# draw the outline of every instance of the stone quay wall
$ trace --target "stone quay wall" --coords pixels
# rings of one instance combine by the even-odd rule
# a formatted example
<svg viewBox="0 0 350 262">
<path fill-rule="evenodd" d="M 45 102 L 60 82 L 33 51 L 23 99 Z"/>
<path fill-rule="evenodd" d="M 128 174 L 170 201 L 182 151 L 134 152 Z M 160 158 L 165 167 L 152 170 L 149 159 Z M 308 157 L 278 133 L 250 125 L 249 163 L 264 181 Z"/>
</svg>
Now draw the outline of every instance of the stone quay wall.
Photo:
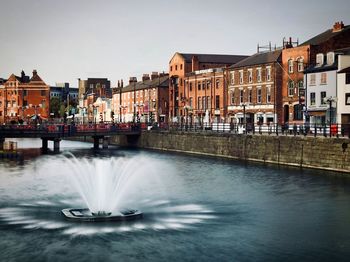
<svg viewBox="0 0 350 262">
<path fill-rule="evenodd" d="M 120 136 L 110 137 L 110 143 L 121 146 L 135 146 L 140 148 L 179 152 L 228 158 L 246 161 L 254 161 L 284 165 L 330 170 L 350 173 L 350 168 L 349 147 L 350 140 L 346 138 L 335 138 L 292 136 L 241 135 L 213 133 L 164 132 L 155 131 L 149 132 L 142 132 L 141 136 L 128 137 L 124 136 Z"/>
</svg>

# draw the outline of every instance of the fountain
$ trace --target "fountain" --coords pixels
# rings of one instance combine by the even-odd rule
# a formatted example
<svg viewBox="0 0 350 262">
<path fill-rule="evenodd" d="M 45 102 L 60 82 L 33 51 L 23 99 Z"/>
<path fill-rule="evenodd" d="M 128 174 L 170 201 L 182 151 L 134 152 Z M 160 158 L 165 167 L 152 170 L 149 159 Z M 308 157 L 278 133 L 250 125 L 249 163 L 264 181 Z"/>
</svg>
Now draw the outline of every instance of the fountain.
<svg viewBox="0 0 350 262">
<path fill-rule="evenodd" d="M 124 193 L 127 192 L 127 188 L 137 171 L 133 159 L 121 158 L 114 158 L 106 160 L 98 159 L 76 159 L 73 154 L 68 154 L 67 160 L 73 173 L 68 175 L 72 182 L 87 206 L 87 208 L 69 208 L 61 210 L 63 215 L 67 220 L 82 222 L 115 221 L 120 221 L 133 220 L 142 218 L 143 214 L 139 210 L 122 207 L 121 200 Z"/>
</svg>

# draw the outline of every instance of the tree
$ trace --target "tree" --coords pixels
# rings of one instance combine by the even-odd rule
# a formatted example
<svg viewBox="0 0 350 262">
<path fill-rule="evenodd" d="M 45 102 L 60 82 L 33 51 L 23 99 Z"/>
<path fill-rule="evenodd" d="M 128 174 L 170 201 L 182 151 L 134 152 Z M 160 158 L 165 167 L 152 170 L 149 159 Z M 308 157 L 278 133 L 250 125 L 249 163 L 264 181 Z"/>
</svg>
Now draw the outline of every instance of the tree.
<svg viewBox="0 0 350 262">
<path fill-rule="evenodd" d="M 53 113 L 56 118 L 60 113 L 60 109 L 61 105 L 60 99 L 57 97 L 53 97 L 51 98 L 50 99 L 50 113 Z"/>
</svg>

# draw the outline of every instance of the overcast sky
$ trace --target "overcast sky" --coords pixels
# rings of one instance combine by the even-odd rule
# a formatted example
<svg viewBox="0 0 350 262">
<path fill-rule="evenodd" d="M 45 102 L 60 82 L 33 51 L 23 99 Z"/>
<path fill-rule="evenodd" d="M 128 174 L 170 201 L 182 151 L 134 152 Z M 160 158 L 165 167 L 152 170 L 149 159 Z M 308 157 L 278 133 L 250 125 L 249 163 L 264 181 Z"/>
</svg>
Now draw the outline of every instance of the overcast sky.
<svg viewBox="0 0 350 262">
<path fill-rule="evenodd" d="M 261 0 L 240 1 L 230 0 L 174 0 L 170 1 L 162 0 L 113 0 L 0 0 L 0 77 L 7 78 L 12 72 L 19 76 L 22 69 L 29 75 L 34 68 L 47 84 L 53 85 L 57 82 L 68 82 L 73 86 L 77 87 L 77 78 L 85 79 L 89 77 L 108 77 L 112 82 L 112 86 L 116 86 L 116 81 L 123 78 L 126 83 L 130 76 L 137 76 L 139 80 L 141 75 L 153 71 L 168 71 L 168 64 L 174 52 L 225 54 L 242 54 L 247 55 L 255 53 L 257 44 L 266 44 L 270 41 L 280 47 L 284 37 L 292 37 L 302 42 L 332 27 L 335 21 L 343 20 L 345 24 L 350 24 L 350 2 L 346 0 L 319 1 L 315 0 L 295 0 L 291 1 Z"/>
</svg>

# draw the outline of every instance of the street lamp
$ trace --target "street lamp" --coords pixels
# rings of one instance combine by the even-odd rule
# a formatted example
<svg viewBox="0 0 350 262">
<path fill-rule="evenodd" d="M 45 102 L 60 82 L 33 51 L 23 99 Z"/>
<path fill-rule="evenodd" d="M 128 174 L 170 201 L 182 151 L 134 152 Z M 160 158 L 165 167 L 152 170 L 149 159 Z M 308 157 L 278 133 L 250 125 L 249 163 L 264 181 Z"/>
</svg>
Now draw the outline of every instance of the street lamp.
<svg viewBox="0 0 350 262">
<path fill-rule="evenodd" d="M 244 134 L 247 134 L 247 128 L 246 113 L 246 106 L 249 105 L 245 103 L 241 103 L 241 105 L 243 108 L 243 122 L 244 130 Z"/>
<path fill-rule="evenodd" d="M 329 124 L 330 136 L 332 135 L 331 132 L 332 122 L 333 124 L 332 117 L 332 112 L 333 108 L 332 105 L 333 101 L 335 104 L 337 101 L 337 97 L 335 97 L 329 96 L 331 97 L 326 97 L 324 98 L 324 102 L 325 102 L 329 104 Z"/>
</svg>

